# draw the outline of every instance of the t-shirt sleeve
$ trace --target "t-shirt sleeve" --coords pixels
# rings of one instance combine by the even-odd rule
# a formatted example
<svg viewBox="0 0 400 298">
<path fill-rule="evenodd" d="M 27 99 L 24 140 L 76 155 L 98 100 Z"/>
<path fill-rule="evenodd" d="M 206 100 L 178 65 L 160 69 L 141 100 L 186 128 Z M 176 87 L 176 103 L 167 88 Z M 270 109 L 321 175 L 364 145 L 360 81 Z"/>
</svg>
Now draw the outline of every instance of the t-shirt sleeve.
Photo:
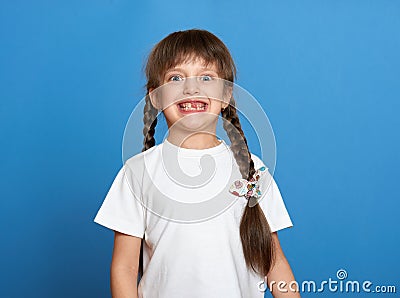
<svg viewBox="0 0 400 298">
<path fill-rule="evenodd" d="M 277 184 L 272 176 L 269 172 L 268 167 L 260 179 L 259 183 L 259 187 L 262 194 L 259 200 L 259 204 L 263 211 L 270 226 L 271 232 L 274 232 L 285 228 L 292 227 L 293 224 L 289 215 Z M 251 153 L 256 169 L 257 169 L 265 165 L 259 157 Z"/>
<path fill-rule="evenodd" d="M 145 208 L 141 202 L 141 188 L 139 183 L 132 171 L 128 166 L 124 165 L 119 171 L 110 188 L 103 202 L 94 219 L 95 222 L 108 228 L 122 233 L 141 238 L 143 238 L 145 227 Z"/>
</svg>

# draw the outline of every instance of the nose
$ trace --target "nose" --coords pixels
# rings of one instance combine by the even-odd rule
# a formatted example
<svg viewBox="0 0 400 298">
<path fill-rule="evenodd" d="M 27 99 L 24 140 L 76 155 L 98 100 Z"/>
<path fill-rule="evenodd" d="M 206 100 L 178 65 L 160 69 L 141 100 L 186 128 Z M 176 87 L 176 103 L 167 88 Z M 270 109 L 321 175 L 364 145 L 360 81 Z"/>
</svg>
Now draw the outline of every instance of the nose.
<svg viewBox="0 0 400 298">
<path fill-rule="evenodd" d="M 189 95 L 198 94 L 199 92 L 199 88 L 198 83 L 196 77 L 187 77 L 185 80 L 184 85 L 184 89 L 183 91 L 185 95 Z"/>
</svg>

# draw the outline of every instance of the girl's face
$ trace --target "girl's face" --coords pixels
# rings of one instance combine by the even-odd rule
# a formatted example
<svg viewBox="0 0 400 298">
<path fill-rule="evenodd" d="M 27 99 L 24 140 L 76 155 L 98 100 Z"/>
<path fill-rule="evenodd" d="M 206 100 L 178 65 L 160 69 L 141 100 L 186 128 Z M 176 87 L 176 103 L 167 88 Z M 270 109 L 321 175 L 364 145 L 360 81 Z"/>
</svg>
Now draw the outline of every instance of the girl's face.
<svg viewBox="0 0 400 298">
<path fill-rule="evenodd" d="M 199 59 L 192 59 L 187 62 L 175 66 L 167 71 L 162 79 L 162 85 L 158 88 L 154 90 L 150 90 L 150 96 L 153 106 L 163 111 L 165 117 L 169 128 L 174 125 L 192 131 L 215 125 L 222 108 L 227 107 L 231 94 L 231 89 L 226 86 L 224 80 L 218 76 L 218 70 L 214 64 L 206 65 Z"/>
</svg>

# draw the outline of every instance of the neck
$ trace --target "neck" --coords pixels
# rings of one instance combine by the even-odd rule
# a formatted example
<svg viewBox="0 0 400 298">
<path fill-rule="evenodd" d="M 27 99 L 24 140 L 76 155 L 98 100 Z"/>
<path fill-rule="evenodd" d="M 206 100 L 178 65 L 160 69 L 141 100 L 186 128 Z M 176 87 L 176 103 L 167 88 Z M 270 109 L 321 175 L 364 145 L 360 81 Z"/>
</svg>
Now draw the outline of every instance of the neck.
<svg viewBox="0 0 400 298">
<path fill-rule="evenodd" d="M 192 149 L 205 149 L 214 147 L 222 143 L 216 138 L 215 134 L 211 134 L 206 132 L 200 132 L 198 133 L 192 134 L 189 136 L 183 136 L 179 134 L 173 134 L 169 133 L 167 139 L 171 143 L 175 145 L 183 148 Z"/>
</svg>

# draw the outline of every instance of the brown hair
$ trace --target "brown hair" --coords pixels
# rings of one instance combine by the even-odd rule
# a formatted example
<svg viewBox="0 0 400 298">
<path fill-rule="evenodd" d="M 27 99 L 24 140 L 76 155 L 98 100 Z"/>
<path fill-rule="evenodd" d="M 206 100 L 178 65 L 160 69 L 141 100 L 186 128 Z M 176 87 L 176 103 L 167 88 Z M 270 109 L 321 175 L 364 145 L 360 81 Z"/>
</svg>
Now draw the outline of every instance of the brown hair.
<svg viewBox="0 0 400 298">
<path fill-rule="evenodd" d="M 155 45 L 148 57 L 145 69 L 147 81 L 146 86 L 147 90 L 143 121 L 144 125 L 143 131 L 144 139 L 142 153 L 155 145 L 154 137 L 158 111 L 151 103 L 149 95 L 149 89 L 159 87 L 162 83 L 163 76 L 169 68 L 193 58 L 201 58 L 206 64 L 215 63 L 219 71 L 219 76 L 223 79 L 233 83 L 236 76 L 236 67 L 228 49 L 220 39 L 208 31 L 197 29 L 173 32 Z M 264 214 L 258 203 L 252 208 L 247 203 L 240 224 L 240 234 L 246 265 L 260 275 L 266 276 L 272 267 L 274 256 L 274 251 L 271 230 Z M 236 101 L 231 96 L 230 103 L 221 113 L 224 119 L 223 126 L 231 142 L 231 148 L 243 179 L 249 179 L 255 174 L 254 164 L 236 111 Z M 140 255 L 139 272 L 143 276 L 143 236 Z"/>
</svg>

